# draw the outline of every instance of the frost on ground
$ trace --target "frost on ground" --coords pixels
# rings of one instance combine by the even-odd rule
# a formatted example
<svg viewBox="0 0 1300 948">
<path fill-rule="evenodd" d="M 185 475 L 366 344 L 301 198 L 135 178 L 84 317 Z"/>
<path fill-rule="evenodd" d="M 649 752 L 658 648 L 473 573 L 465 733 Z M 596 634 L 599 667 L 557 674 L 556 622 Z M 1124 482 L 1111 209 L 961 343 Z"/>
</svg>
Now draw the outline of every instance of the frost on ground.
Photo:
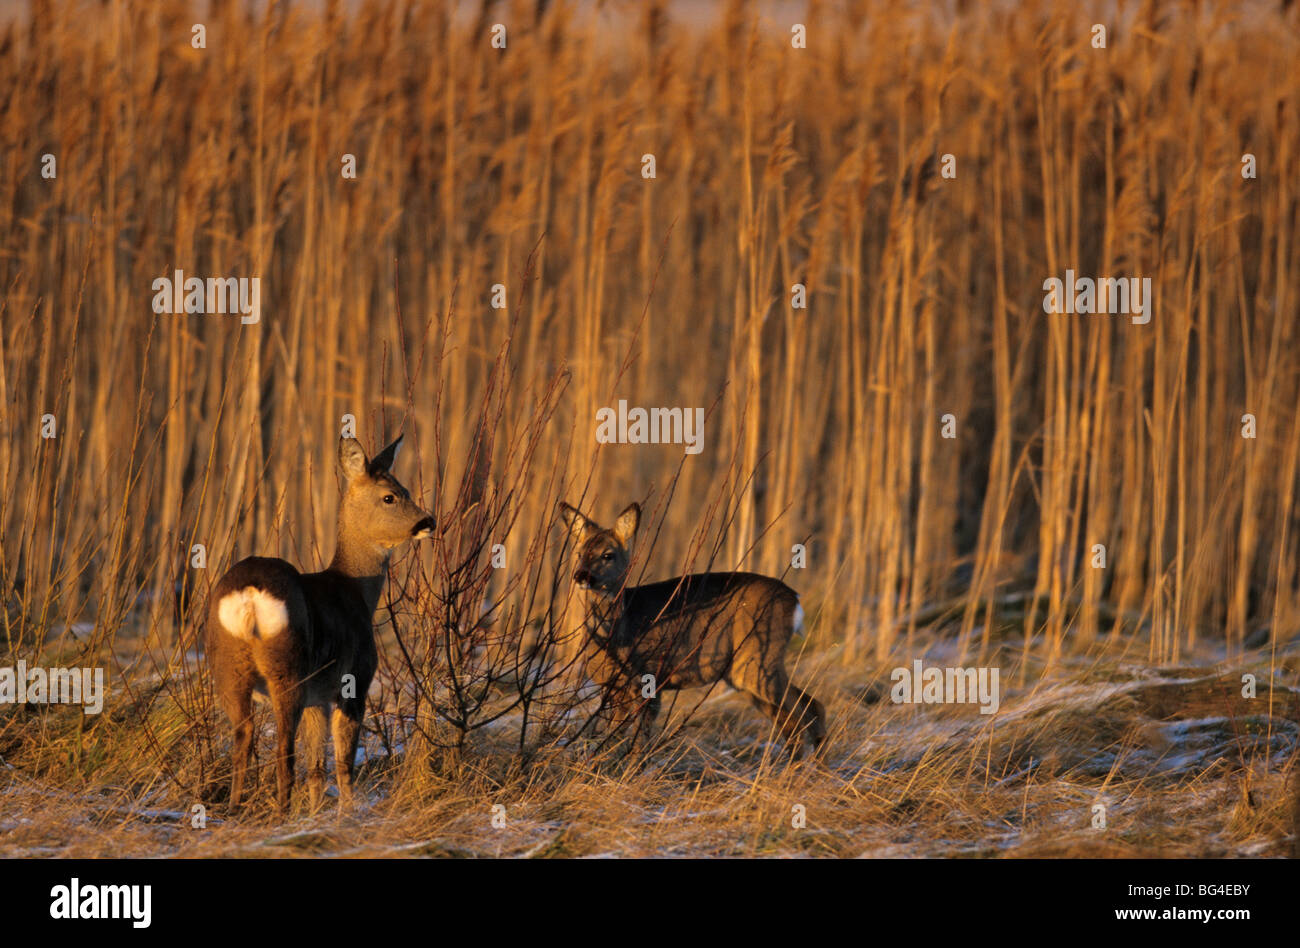
<svg viewBox="0 0 1300 948">
<path fill-rule="evenodd" d="M 579 745 L 542 749 L 523 765 L 510 717 L 481 732 L 454 763 L 437 755 L 416 759 L 379 714 L 369 718 L 359 777 L 365 801 L 340 818 L 332 788 L 324 812 L 279 819 L 272 812 L 269 736 L 263 735 L 259 796 L 247 813 L 231 819 L 219 801 L 192 800 L 164 775 L 142 739 L 133 767 L 85 768 L 85 778 L 69 777 L 65 745 L 9 747 L 0 774 L 0 853 L 6 856 L 174 855 L 179 856 L 607 857 L 640 856 L 1279 856 L 1291 853 L 1293 781 L 1287 782 L 1297 747 L 1295 671 L 1300 649 L 1251 652 L 1233 663 L 1210 651 L 1175 667 L 1153 667 L 1129 656 L 1065 657 L 1047 671 L 1021 659 L 1015 642 L 1003 642 L 988 661 L 1002 670 L 1000 710 L 983 716 L 974 705 L 897 704 L 890 700 L 890 666 L 881 666 L 872 682 L 849 673 L 832 650 L 802 660 L 802 673 L 829 709 L 830 739 L 819 759 L 791 763 L 769 739 L 768 724 L 742 696 L 722 690 L 680 694 L 648 756 L 637 762 L 591 759 Z M 952 660 L 949 640 L 919 644 L 928 666 Z M 225 764 L 218 759 L 207 779 L 219 786 Z M 78 750 L 83 762 L 97 753 L 84 739 Z M 1251 674 L 1256 696 L 1244 695 Z"/>
</svg>

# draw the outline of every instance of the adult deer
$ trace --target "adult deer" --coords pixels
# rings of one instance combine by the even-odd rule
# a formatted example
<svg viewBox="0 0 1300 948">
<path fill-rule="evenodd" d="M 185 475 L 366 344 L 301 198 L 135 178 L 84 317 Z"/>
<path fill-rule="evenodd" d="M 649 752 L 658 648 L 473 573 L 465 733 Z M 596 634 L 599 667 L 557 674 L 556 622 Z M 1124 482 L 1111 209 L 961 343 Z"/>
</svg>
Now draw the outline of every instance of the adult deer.
<svg viewBox="0 0 1300 948">
<path fill-rule="evenodd" d="M 612 529 L 604 529 L 564 502 L 558 508 L 576 543 L 575 583 L 586 591 L 585 635 L 599 653 L 595 672 L 616 707 L 625 710 L 643 694 L 645 675 L 653 676 L 653 694 L 646 711 L 652 720 L 658 709 L 657 689 L 709 685 L 721 680 L 750 696 L 756 706 L 774 720 L 789 749 L 798 751 L 802 739 L 814 750 L 825 740 L 824 710 L 818 701 L 790 682 L 784 656 L 791 636 L 801 629 L 803 614 L 796 592 L 776 579 L 742 571 L 699 573 L 639 586 L 627 586 L 631 545 L 640 523 L 641 508 L 634 502 L 621 513 Z"/>
<path fill-rule="evenodd" d="M 218 582 L 211 595 L 208 622 L 208 647 L 219 703 L 233 726 L 231 807 L 240 806 L 246 769 L 253 750 L 252 699 L 270 700 L 276 727 L 277 804 L 282 813 L 288 808 L 294 780 L 296 731 L 301 720 L 304 726 L 310 807 L 318 808 L 325 786 L 325 738 L 332 725 L 341 810 L 350 805 L 354 762 L 368 689 L 378 664 L 372 622 L 393 549 L 407 541 L 431 536 L 435 525 L 432 517 L 413 502 L 408 490 L 389 473 L 403 438 L 399 437 L 369 461 L 357 440 L 346 436 L 339 440 L 338 461 L 344 483 L 338 518 L 336 549 L 330 565 L 321 572 L 302 573 L 281 558 L 248 557 L 233 566 Z M 332 722 L 325 716 L 333 704 Z"/>
</svg>

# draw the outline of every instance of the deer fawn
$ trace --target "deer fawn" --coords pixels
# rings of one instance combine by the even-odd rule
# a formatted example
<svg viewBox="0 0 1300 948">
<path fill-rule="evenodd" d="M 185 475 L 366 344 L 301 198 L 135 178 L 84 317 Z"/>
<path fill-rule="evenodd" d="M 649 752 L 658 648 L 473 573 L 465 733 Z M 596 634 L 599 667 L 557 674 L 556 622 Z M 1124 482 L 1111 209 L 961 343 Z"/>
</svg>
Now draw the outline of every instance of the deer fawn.
<svg viewBox="0 0 1300 948">
<path fill-rule="evenodd" d="M 366 696 L 378 663 L 372 620 L 385 579 L 392 550 L 406 541 L 431 536 L 434 519 L 412 501 L 408 491 L 389 472 L 402 440 L 401 436 L 370 461 L 355 438 L 341 437 L 337 454 L 344 483 L 338 519 L 336 552 L 327 570 L 303 574 L 281 558 L 248 557 L 235 565 L 220 579 L 211 596 L 208 621 L 209 651 L 219 702 L 234 727 L 231 807 L 240 805 L 246 769 L 253 750 L 252 698 L 270 699 L 277 734 L 277 804 L 282 813 L 288 807 L 294 780 L 296 729 L 304 722 L 310 806 L 319 807 L 325 784 L 325 737 L 332 724 L 341 810 L 350 804 L 353 769 Z M 333 704 L 332 723 L 325 716 Z"/>
<path fill-rule="evenodd" d="M 803 611 L 794 590 L 776 579 L 745 572 L 701 573 L 639 586 L 626 586 L 630 564 L 629 547 L 640 525 L 640 506 L 632 503 L 620 514 L 612 530 L 603 529 L 566 503 L 560 503 L 560 514 L 575 539 L 577 564 L 572 580 L 587 592 L 585 634 L 599 653 L 595 673 L 617 707 L 627 708 L 631 696 L 640 695 L 643 675 L 654 675 L 655 695 L 646 708 L 651 721 L 658 711 L 658 689 L 709 685 L 721 680 L 750 695 L 756 706 L 774 720 L 787 746 L 797 753 L 801 737 L 816 751 L 825 736 L 822 704 L 790 682 L 784 663 L 789 638 L 802 627 Z"/>
</svg>

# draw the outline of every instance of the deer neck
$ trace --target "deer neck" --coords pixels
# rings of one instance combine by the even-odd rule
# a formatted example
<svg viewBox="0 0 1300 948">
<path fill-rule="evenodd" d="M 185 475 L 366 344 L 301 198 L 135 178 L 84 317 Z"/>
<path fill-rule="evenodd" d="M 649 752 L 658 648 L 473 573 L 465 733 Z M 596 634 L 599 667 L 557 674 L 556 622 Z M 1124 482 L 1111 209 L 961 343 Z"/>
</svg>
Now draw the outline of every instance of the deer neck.
<svg viewBox="0 0 1300 948">
<path fill-rule="evenodd" d="M 588 603 L 592 611 L 598 615 L 614 617 L 621 609 L 623 604 L 623 597 L 621 589 L 614 592 L 607 592 L 592 589 L 588 591 Z"/>
<path fill-rule="evenodd" d="M 588 629 L 602 640 L 611 641 L 614 637 L 624 610 L 624 593 L 622 588 L 612 593 L 588 588 L 586 599 Z"/>
<path fill-rule="evenodd" d="M 341 519 L 338 528 L 336 551 L 328 569 L 354 580 L 360 588 L 368 615 L 374 615 L 387 575 L 392 550 L 377 545 L 363 537 Z"/>
</svg>

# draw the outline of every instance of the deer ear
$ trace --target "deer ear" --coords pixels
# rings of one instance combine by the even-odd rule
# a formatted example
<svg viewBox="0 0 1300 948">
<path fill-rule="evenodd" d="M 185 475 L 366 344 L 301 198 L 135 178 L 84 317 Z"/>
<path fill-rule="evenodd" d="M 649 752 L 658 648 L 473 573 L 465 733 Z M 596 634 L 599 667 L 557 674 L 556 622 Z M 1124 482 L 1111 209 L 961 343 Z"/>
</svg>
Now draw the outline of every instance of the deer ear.
<svg viewBox="0 0 1300 948">
<path fill-rule="evenodd" d="M 350 437 L 344 436 L 340 438 L 338 449 L 338 456 L 339 466 L 346 479 L 350 481 L 366 473 L 367 461 L 364 451 L 357 440 Z"/>
<path fill-rule="evenodd" d="M 389 472 L 394 463 L 404 436 L 400 435 L 395 440 L 376 455 L 367 466 L 368 471 L 373 474 Z"/>
<path fill-rule="evenodd" d="M 619 542 L 626 545 L 633 537 L 638 529 L 641 514 L 641 510 L 638 503 L 632 503 L 620 514 L 613 528 L 613 533 Z"/>
<path fill-rule="evenodd" d="M 564 502 L 559 502 L 558 511 L 564 523 L 576 540 L 581 540 L 584 534 L 590 530 L 599 529 L 592 522 L 573 507 Z"/>
</svg>

